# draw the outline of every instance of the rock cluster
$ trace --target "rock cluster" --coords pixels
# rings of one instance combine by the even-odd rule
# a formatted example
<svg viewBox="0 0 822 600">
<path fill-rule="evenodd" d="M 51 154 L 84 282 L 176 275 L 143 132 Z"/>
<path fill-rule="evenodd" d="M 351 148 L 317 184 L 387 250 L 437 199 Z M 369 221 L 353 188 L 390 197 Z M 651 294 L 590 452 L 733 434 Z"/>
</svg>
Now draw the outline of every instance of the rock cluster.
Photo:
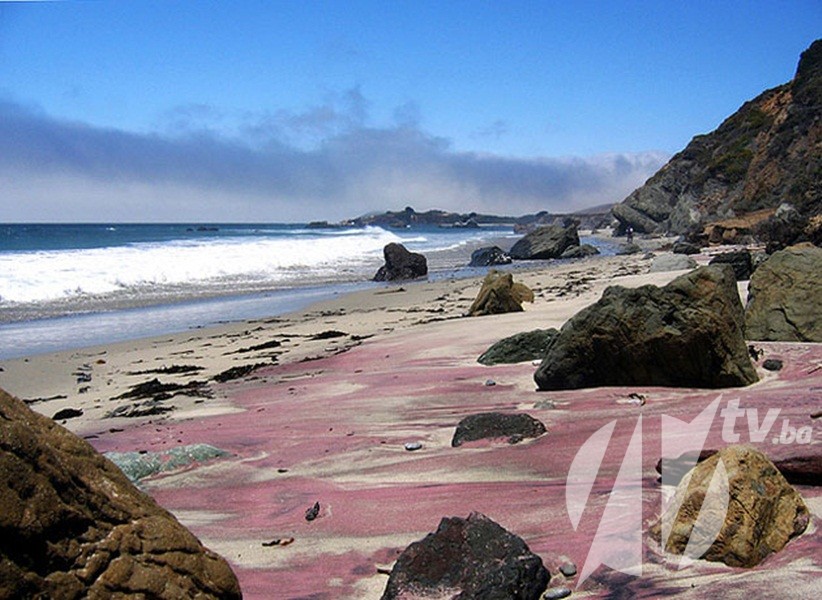
<svg viewBox="0 0 822 600">
<path fill-rule="evenodd" d="M 408 251 L 402 244 L 396 243 L 389 243 L 384 248 L 385 265 L 379 268 L 374 277 L 374 281 L 388 281 L 417 279 L 426 276 L 428 271 L 427 261 L 424 255 Z"/>
<path fill-rule="evenodd" d="M 743 311 L 732 270 L 727 265 L 702 267 L 678 277 L 663 288 L 649 285 L 634 289 L 613 286 L 606 289 L 599 301 L 576 314 L 561 329 L 534 377 L 540 390 L 574 389 L 586 387 L 632 385 L 715 388 L 745 386 L 758 380 L 743 337 Z"/>
<path fill-rule="evenodd" d="M 391 571 L 382 600 L 397 600 L 415 598 L 452 598 L 466 600 L 538 600 L 550 581 L 550 575 L 539 557 L 533 553 L 521 538 L 511 533 L 481 513 L 471 513 L 467 519 L 456 517 L 442 519 L 437 531 L 410 545 L 400 555 Z"/>
<path fill-rule="evenodd" d="M 751 277 L 745 317 L 745 331 L 747 339 L 767 341 L 789 341 L 822 342 L 822 253 L 822 249 L 809 244 L 801 244 L 775 253 L 758 267 Z"/>
<path fill-rule="evenodd" d="M 678 485 L 672 502 L 660 520 L 651 527 L 651 535 L 660 543 L 664 534 L 669 532 L 665 545 L 666 551 L 724 563 L 736 567 L 753 567 L 770 555 L 782 549 L 789 540 L 803 532 L 809 524 L 809 512 L 799 494 L 790 486 L 771 461 L 756 449 L 744 446 L 729 446 L 698 464 Z M 722 467 L 712 487 L 712 481 L 720 463 Z"/>
<path fill-rule="evenodd" d="M 50 420 L 29 410 L 24 403 L 0 391 L 0 566 L 0 598 L 46 598 L 63 599 L 128 597 L 165 598 L 238 599 L 242 597 L 237 579 L 225 561 L 205 547 L 170 514 L 132 484 L 122 472 L 81 439 Z"/>
<path fill-rule="evenodd" d="M 467 313 L 470 316 L 478 316 L 523 311 L 522 302 L 534 302 L 534 294 L 528 287 L 521 283 L 513 281 L 512 273 L 502 273 L 493 269 L 485 278 L 478 294 Z"/>
</svg>

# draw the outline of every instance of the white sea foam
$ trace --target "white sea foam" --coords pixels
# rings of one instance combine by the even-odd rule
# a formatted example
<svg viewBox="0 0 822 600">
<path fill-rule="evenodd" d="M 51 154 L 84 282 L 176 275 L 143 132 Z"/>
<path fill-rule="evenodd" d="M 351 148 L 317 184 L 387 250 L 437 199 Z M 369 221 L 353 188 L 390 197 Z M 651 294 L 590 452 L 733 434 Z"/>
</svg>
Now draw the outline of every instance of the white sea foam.
<svg viewBox="0 0 822 600">
<path fill-rule="evenodd" d="M 242 285 L 313 280 L 339 281 L 368 272 L 381 262 L 383 245 L 393 241 L 410 242 L 378 227 L 363 230 L 326 232 L 298 232 L 305 234 L 275 237 L 253 236 L 133 244 L 127 246 L 74 250 L 0 253 L 0 300 L 3 304 L 40 302 L 124 292 L 139 294 L 140 290 L 176 286 Z"/>
</svg>

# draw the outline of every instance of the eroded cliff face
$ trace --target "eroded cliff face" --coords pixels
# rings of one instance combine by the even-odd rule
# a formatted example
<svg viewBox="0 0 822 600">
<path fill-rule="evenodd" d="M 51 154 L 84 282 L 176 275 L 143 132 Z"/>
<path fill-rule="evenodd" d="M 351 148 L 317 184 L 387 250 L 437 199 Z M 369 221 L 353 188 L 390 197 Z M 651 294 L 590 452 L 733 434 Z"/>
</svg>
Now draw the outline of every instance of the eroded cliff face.
<svg viewBox="0 0 822 600">
<path fill-rule="evenodd" d="M 801 55 L 795 78 L 788 83 L 766 91 L 744 105 L 711 133 L 694 137 L 685 149 L 676 155 L 641 187 L 612 209 L 623 230 L 630 225 L 635 231 L 684 233 L 700 225 L 788 202 L 805 215 L 819 214 L 822 210 L 822 122 L 820 116 L 822 101 L 822 40 L 817 40 Z"/>
</svg>

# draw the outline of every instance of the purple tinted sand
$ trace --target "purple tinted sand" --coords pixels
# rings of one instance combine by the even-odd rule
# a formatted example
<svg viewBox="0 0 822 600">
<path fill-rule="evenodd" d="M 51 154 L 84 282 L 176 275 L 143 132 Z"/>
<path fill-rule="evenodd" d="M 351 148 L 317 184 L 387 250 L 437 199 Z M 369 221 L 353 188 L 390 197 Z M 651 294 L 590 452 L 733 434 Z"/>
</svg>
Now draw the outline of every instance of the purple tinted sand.
<svg viewBox="0 0 822 600">
<path fill-rule="evenodd" d="M 444 338 L 438 326 L 398 333 L 326 359 L 258 371 L 263 379 L 220 388 L 242 412 L 192 420 L 155 422 L 93 440 L 99 450 L 157 450 L 184 443 L 208 443 L 233 453 L 234 457 L 189 471 L 190 478 L 163 476 L 146 483 L 149 493 L 172 512 L 207 511 L 225 518 L 192 522 L 191 530 L 232 562 L 247 598 L 324 598 L 371 597 L 388 579 L 376 569 L 388 567 L 406 545 L 436 528 L 441 518 L 480 511 L 522 537 L 548 565 L 557 565 L 562 555 L 582 567 L 639 415 L 643 415 L 643 516 L 645 525 L 659 516 L 660 498 L 655 465 L 660 455 L 661 415 L 690 421 L 717 397 L 720 391 L 655 388 L 605 388 L 545 393 L 535 391 L 530 363 L 485 368 L 473 360 L 485 348 L 472 339 Z M 809 344 L 756 344 L 785 362 L 783 370 L 748 388 L 723 390 L 723 404 L 737 398 L 741 408 L 757 408 L 760 423 L 768 409 L 781 409 L 771 435 L 756 445 L 775 461 L 801 453 L 821 455 L 819 422 L 809 416 L 819 411 L 822 392 L 822 346 Z M 737 575 L 741 570 L 700 562 L 681 570 L 663 566 L 646 538 L 646 554 L 657 567 L 641 578 L 625 578 L 600 570 L 587 584 L 602 597 L 615 585 L 641 598 L 690 589 L 693 581 L 717 594 L 726 584 L 754 596 L 767 587 L 770 594 L 819 581 L 822 541 L 814 523 L 809 532 L 751 571 L 760 577 L 698 579 L 720 573 Z M 450 439 L 458 420 L 469 414 L 493 410 L 523 410 L 546 423 L 548 434 L 514 445 L 490 441 L 452 449 Z M 565 480 L 576 453 L 589 436 L 614 419 L 617 425 L 578 530 L 573 529 L 565 506 Z M 794 427 L 814 427 L 814 445 L 782 445 L 771 442 L 784 418 Z M 705 448 L 722 448 L 722 420 L 716 415 Z M 799 487 L 804 498 L 819 502 L 819 487 Z M 645 406 L 621 402 L 633 391 L 645 395 Z M 316 502 L 321 503 L 318 518 L 308 523 L 303 515 Z M 750 442 L 744 417 L 735 426 L 743 442 Z M 261 543 L 294 537 L 294 543 L 263 548 Z M 411 453 L 403 447 L 407 441 L 421 441 L 422 448 Z M 790 577 L 780 577 L 775 570 L 790 570 Z M 497 385 L 483 385 L 491 377 Z"/>
</svg>

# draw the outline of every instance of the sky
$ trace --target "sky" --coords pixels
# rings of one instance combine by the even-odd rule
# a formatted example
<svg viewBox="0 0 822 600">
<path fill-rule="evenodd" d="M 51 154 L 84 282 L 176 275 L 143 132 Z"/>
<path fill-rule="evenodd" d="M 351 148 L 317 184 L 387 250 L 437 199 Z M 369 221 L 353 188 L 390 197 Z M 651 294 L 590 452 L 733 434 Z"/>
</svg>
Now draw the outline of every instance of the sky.
<svg viewBox="0 0 822 600">
<path fill-rule="evenodd" d="M 792 78 L 800 55 L 822 31 L 822 2 L 800 0 L 725 2 L 716 0 L 656 1 L 308 0 L 70 0 L 0 3 L 0 222 L 272 222 L 347 219 L 370 211 L 435 208 L 517 215 L 542 210 L 565 212 L 624 199 L 696 135 L 712 131 L 745 101 Z"/>
</svg>

